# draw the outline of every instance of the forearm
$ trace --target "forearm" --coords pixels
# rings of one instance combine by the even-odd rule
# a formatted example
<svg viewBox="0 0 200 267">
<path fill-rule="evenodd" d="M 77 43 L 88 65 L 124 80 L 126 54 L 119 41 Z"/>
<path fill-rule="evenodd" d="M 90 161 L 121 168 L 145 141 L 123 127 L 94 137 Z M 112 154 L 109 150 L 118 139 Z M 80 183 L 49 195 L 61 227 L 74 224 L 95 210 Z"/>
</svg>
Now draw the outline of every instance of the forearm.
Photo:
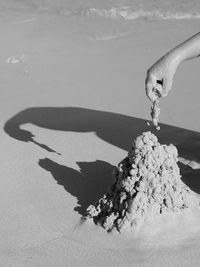
<svg viewBox="0 0 200 267">
<path fill-rule="evenodd" d="M 177 46 L 168 53 L 166 54 L 171 57 L 172 56 L 177 62 L 177 64 L 181 63 L 182 61 L 194 58 L 200 56 L 200 33 L 198 33 L 193 36 Z"/>
</svg>

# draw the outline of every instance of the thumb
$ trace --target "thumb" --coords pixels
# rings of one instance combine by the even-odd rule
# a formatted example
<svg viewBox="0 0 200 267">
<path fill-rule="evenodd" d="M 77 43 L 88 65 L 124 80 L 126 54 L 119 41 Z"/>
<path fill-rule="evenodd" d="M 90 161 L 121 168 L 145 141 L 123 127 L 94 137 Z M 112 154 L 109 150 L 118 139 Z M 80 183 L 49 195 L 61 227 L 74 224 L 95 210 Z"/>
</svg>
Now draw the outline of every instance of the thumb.
<svg viewBox="0 0 200 267">
<path fill-rule="evenodd" d="M 162 86 L 159 84 L 157 84 L 155 78 L 150 77 L 152 78 L 150 79 L 145 83 L 146 87 L 145 86 L 146 94 L 151 101 L 155 101 L 156 100 L 161 96 Z"/>
<path fill-rule="evenodd" d="M 147 84 L 146 87 L 146 94 L 151 101 L 155 101 L 157 99 L 157 95 L 154 90 L 154 88 L 152 84 Z"/>
</svg>

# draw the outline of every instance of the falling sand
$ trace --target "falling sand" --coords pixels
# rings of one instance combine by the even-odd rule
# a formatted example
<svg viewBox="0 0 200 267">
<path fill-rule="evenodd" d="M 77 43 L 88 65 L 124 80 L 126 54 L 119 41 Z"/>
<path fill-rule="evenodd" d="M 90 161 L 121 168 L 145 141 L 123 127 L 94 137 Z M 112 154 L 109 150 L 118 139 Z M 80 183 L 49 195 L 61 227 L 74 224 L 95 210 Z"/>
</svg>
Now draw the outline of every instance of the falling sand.
<svg viewBox="0 0 200 267">
<path fill-rule="evenodd" d="M 139 230 L 147 218 L 157 215 L 160 216 L 164 214 L 183 212 L 194 206 L 199 206 L 198 200 L 194 193 L 182 182 L 179 168 L 177 164 L 178 158 L 178 153 L 175 145 L 161 145 L 155 135 L 150 132 L 145 132 L 136 139 L 126 158 L 121 161 L 113 173 L 114 182 L 110 189 L 110 192 L 105 195 L 94 205 L 90 205 L 87 210 L 86 218 L 90 219 L 104 227 L 109 232 L 118 230 L 120 232 L 127 229 Z"/>
<path fill-rule="evenodd" d="M 158 120 L 160 113 L 159 103 L 159 99 L 158 99 L 154 101 L 153 102 L 151 108 L 151 116 L 153 125 L 155 126 L 157 130 L 160 130 L 160 126 L 158 126 Z"/>
</svg>

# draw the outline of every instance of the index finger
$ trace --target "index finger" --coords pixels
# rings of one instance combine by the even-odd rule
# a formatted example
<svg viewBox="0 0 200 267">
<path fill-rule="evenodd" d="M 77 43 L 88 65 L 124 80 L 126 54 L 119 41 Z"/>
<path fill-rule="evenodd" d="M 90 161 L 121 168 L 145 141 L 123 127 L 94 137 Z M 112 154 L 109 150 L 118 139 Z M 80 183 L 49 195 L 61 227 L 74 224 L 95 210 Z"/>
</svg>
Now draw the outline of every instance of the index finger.
<svg viewBox="0 0 200 267">
<path fill-rule="evenodd" d="M 158 97 L 157 93 L 156 93 L 154 85 L 151 83 L 149 82 L 147 83 L 145 88 L 147 97 L 152 101 L 155 101 Z"/>
</svg>

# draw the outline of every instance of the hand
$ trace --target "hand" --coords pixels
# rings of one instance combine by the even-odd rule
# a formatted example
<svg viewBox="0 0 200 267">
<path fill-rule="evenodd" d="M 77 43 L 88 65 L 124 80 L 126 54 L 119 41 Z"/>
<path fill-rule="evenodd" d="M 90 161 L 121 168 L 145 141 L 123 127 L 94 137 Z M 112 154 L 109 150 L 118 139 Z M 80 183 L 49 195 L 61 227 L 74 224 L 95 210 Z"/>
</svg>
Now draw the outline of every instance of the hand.
<svg viewBox="0 0 200 267">
<path fill-rule="evenodd" d="M 169 53 L 163 57 L 158 60 L 147 72 L 145 83 L 145 87 L 146 93 L 150 100 L 153 101 L 157 100 L 159 97 L 163 97 L 166 96 L 171 89 L 173 81 L 173 77 L 175 73 L 178 66 L 178 62 L 175 56 L 173 56 Z"/>
</svg>

